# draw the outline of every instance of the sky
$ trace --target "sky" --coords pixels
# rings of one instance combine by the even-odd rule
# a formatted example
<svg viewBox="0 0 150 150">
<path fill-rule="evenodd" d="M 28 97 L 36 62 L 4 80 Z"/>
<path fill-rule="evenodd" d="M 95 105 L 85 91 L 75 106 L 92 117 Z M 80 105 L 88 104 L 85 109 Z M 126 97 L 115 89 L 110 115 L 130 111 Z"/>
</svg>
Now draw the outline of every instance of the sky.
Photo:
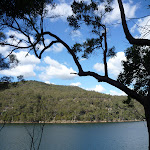
<svg viewBox="0 0 150 150">
<path fill-rule="evenodd" d="M 32 51 L 26 58 L 27 50 L 19 50 L 14 52 L 14 53 L 19 61 L 19 63 L 16 67 L 5 70 L 0 70 L 0 76 L 4 76 L 3 75 L 16 77 L 23 74 L 25 80 L 34 80 L 44 82 L 48 84 L 65 85 L 78 86 L 84 89 L 96 91 L 102 93 L 114 95 L 125 95 L 125 93 L 114 87 L 106 83 L 101 83 L 92 77 L 80 77 L 71 73 L 77 73 L 78 70 L 71 56 L 67 51 L 63 45 L 57 43 L 51 47 L 42 55 L 42 59 L 36 58 Z M 51 10 L 50 6 L 47 6 L 48 13 L 47 17 L 44 21 L 44 31 L 50 31 L 58 36 L 71 47 L 77 42 L 84 42 L 87 38 L 93 36 L 84 25 L 81 29 L 76 31 L 72 28 L 68 26 L 68 22 L 66 20 L 67 17 L 73 14 L 72 10 L 70 5 L 72 1 L 70 0 L 58 0 L 55 9 Z M 119 7 L 118 6 L 117 0 L 112 3 L 113 10 L 111 13 L 107 14 L 103 20 L 103 22 L 107 25 L 108 45 L 109 49 L 110 48 L 115 45 L 116 56 L 112 58 L 107 58 L 109 76 L 114 79 L 117 79 L 117 77 L 122 70 L 121 62 L 126 60 L 124 50 L 131 46 L 125 37 L 121 24 Z M 126 16 L 128 20 L 128 25 L 130 31 L 134 37 L 143 38 L 150 38 L 150 36 L 148 33 L 148 27 L 150 24 L 150 16 L 147 16 L 150 9 L 147 9 L 148 4 L 148 0 L 144 1 L 136 0 L 123 0 L 125 11 Z M 80 58 L 79 61 L 83 67 L 83 71 L 92 71 L 96 72 L 101 75 L 104 74 L 102 54 L 102 50 L 97 50 L 87 59 Z M 10 43 L 12 42 L 9 36 L 14 35 L 19 39 L 26 39 L 23 35 L 14 31 L 8 29 L 4 31 Z M 0 46 L 0 53 L 7 57 L 11 49 L 7 46 Z M 104 3 L 99 6 L 99 11 L 95 12 L 98 13 L 103 9 Z M 47 45 L 52 39 L 46 37 L 45 42 Z M 52 14 L 60 17 L 55 18 L 51 19 Z M 22 43 L 22 46 L 26 46 L 26 43 Z M 87 3 L 91 0 L 85 0 Z M 42 46 L 39 45 L 39 48 L 42 49 Z M 144 16 L 148 17 L 140 18 Z"/>
</svg>

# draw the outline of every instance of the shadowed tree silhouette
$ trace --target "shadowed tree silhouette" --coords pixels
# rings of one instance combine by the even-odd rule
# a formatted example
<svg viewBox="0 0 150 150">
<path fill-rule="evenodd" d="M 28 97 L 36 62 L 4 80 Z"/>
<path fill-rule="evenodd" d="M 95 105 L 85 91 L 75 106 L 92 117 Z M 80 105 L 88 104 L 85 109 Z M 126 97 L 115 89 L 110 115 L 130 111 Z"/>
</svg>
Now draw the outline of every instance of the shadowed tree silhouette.
<svg viewBox="0 0 150 150">
<path fill-rule="evenodd" d="M 71 6 L 73 13 L 75 14 L 67 18 L 70 26 L 74 27 L 74 29 L 79 29 L 82 25 L 82 24 L 86 25 L 93 34 L 93 38 L 89 38 L 83 43 L 76 43 L 73 47 L 69 47 L 69 45 L 58 36 L 50 31 L 45 31 L 43 27 L 44 21 L 45 16 L 47 11 L 43 4 L 41 7 L 41 11 L 37 15 L 31 14 L 22 15 L 21 18 L 13 18 L 9 21 L 7 17 L 3 17 L 1 24 L 3 28 L 7 27 L 8 28 L 16 31 L 22 34 L 26 38 L 19 39 L 14 35 L 10 36 L 11 39 L 17 41 L 17 44 L 13 44 L 6 40 L 0 43 L 0 45 L 6 46 L 10 46 L 11 50 L 11 53 L 16 50 L 24 49 L 28 49 L 28 53 L 32 51 L 40 60 L 43 53 L 49 48 L 56 43 L 61 43 L 68 51 L 71 55 L 78 69 L 78 73 L 74 73 L 80 76 L 90 76 L 95 78 L 99 82 L 105 82 L 109 84 L 114 86 L 123 91 L 130 97 L 135 99 L 144 106 L 146 119 L 149 133 L 150 135 L 150 93 L 149 78 L 150 74 L 149 69 L 149 48 L 145 47 L 140 47 L 134 46 L 126 51 L 127 61 L 123 63 L 124 70 L 119 76 L 118 80 L 115 80 L 109 77 L 107 63 L 107 58 L 115 55 L 114 47 L 108 49 L 107 36 L 107 29 L 106 24 L 103 23 L 102 20 L 106 13 L 112 12 L 111 4 L 111 0 L 106 0 L 105 8 L 103 12 L 95 13 L 98 9 L 98 2 L 92 1 L 88 3 L 81 1 L 74 1 Z M 84 71 L 84 69 L 81 65 L 79 61 L 78 53 L 82 53 L 82 57 L 88 58 L 90 53 L 91 55 L 96 49 L 100 50 L 103 54 L 104 72 L 104 76 L 91 71 Z M 127 26 L 123 5 L 121 0 L 118 0 L 119 7 L 121 12 L 122 25 L 127 39 L 130 43 L 140 46 L 150 46 L 150 40 L 146 39 L 135 39 L 130 33 Z M 47 46 L 44 40 L 46 36 L 53 39 Z M 132 84 L 135 79 L 136 81 L 134 84 L 134 89 L 130 89 L 129 85 Z M 43 45 L 43 49 L 39 50 L 39 45 Z M 25 42 L 27 46 L 22 46 L 21 43 L 23 43 Z M 143 54 L 142 57 L 137 54 L 138 53 Z M 136 62 L 140 60 L 140 63 Z"/>
</svg>

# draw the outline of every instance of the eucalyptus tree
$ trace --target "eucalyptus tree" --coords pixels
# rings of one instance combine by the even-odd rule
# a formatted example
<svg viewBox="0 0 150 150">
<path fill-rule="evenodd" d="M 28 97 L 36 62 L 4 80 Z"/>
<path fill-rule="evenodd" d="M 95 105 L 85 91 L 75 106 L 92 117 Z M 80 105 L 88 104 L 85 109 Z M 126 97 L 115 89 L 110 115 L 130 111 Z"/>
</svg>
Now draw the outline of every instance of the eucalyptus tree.
<svg viewBox="0 0 150 150">
<path fill-rule="evenodd" d="M 94 72 L 88 71 L 84 72 L 81 66 L 77 64 L 79 71 L 78 76 L 91 76 L 98 80 L 98 82 L 105 82 L 110 84 L 125 92 L 128 96 L 133 98 L 139 102 L 144 107 L 148 130 L 149 136 L 149 146 L 150 144 L 150 65 L 149 67 L 150 61 L 150 39 L 138 39 L 133 37 L 130 32 L 128 28 L 123 5 L 122 0 L 118 0 L 118 4 L 120 9 L 122 24 L 123 29 L 127 39 L 133 46 L 129 48 L 125 51 L 126 57 L 127 60 L 123 62 L 123 72 L 120 73 L 117 80 L 112 79 L 108 75 L 107 56 L 114 56 L 115 53 L 113 48 L 108 49 L 107 38 L 107 32 L 106 27 L 101 20 L 105 13 L 112 11 L 111 5 L 111 1 L 107 0 L 108 5 L 105 5 L 105 12 L 98 16 L 95 16 L 95 10 L 98 10 L 97 5 L 92 1 L 90 5 L 85 5 L 85 3 L 81 2 L 80 3 L 74 2 L 72 6 L 73 12 L 77 15 L 73 15 L 68 18 L 69 24 L 76 29 L 80 28 L 81 22 L 84 22 L 88 26 L 90 26 L 92 32 L 97 35 L 97 38 L 86 39 L 88 40 L 82 44 L 74 44 L 73 50 L 76 52 L 74 53 L 84 51 L 83 57 L 87 57 L 87 54 L 91 54 L 94 50 L 98 48 L 103 50 L 103 57 L 104 69 L 105 75 L 103 76 L 98 74 Z M 93 8 L 93 13 L 90 12 Z"/>
<path fill-rule="evenodd" d="M 4 25 L 6 22 L 10 25 L 13 24 L 14 20 L 19 19 L 23 19 L 24 16 L 27 15 L 31 16 L 30 15 L 34 16 L 35 19 L 36 17 L 36 16 L 42 12 L 43 12 L 43 8 L 46 7 L 46 4 L 51 3 L 52 3 L 52 0 L 21 0 L 23 1 L 17 0 L 2 0 L 4 1 L 0 1 L 0 42 L 2 42 L 6 40 L 6 36 L 4 32 L 2 31 L 4 30 L 6 26 Z M 16 57 L 15 55 L 10 53 L 9 56 L 9 60 L 5 58 L 1 53 L 0 56 L 0 70 L 2 70 L 10 68 L 15 67 L 19 62 Z M 3 76 L 5 77 L 1 77 L 0 80 L 2 82 L 11 82 L 13 78 L 11 77 Z"/>
<path fill-rule="evenodd" d="M 147 39 L 135 39 L 130 33 L 127 24 L 123 6 L 122 1 L 118 0 L 119 5 L 121 14 L 122 24 L 127 40 L 132 44 L 138 45 L 130 48 L 126 51 L 127 61 L 123 63 L 124 70 L 119 76 L 117 80 L 109 77 L 107 62 L 108 57 L 112 57 L 116 55 L 115 54 L 114 47 L 108 49 L 107 32 L 107 27 L 102 20 L 105 14 L 112 11 L 111 4 L 111 0 L 106 0 L 107 2 L 105 6 L 104 11 L 98 13 L 98 2 L 92 1 L 90 3 L 86 3 L 82 1 L 74 1 L 71 6 L 74 14 L 68 18 L 69 25 L 75 29 L 79 29 L 82 25 L 87 26 L 93 35 L 93 37 L 88 38 L 85 42 L 81 43 L 76 43 L 71 47 L 64 41 L 58 36 L 50 31 L 44 30 L 43 26 L 45 19 L 47 11 L 45 5 L 41 5 L 40 13 L 34 14 L 34 13 L 22 15 L 21 18 L 11 18 L 11 20 L 6 16 L 2 16 L 1 27 L 5 28 L 6 27 L 10 29 L 14 30 L 23 35 L 23 38 L 19 39 L 16 35 L 12 35 L 9 37 L 12 41 L 12 43 L 6 40 L 0 43 L 0 45 L 5 46 L 10 46 L 11 50 L 10 54 L 14 51 L 22 49 L 28 49 L 27 54 L 32 51 L 40 59 L 45 51 L 52 46 L 57 43 L 61 43 L 68 51 L 72 57 L 78 69 L 78 73 L 74 73 L 80 76 L 90 76 L 94 78 L 99 82 L 105 82 L 116 87 L 121 90 L 125 92 L 128 96 L 133 98 L 137 101 L 144 106 L 146 119 L 149 133 L 150 135 L 150 86 L 150 82 L 149 78 L 150 74 L 149 67 L 149 47 L 137 47 L 140 46 L 150 46 L 150 41 Z M 103 55 L 102 59 L 104 64 L 104 75 L 101 75 L 95 72 L 89 71 L 85 71 L 81 64 L 80 65 L 78 54 L 82 52 L 82 57 L 88 58 L 89 54 L 92 54 L 96 49 L 100 50 Z M 45 38 L 49 38 L 47 37 L 54 39 L 48 44 L 45 43 Z M 130 84 L 134 84 L 133 87 L 135 88 L 130 88 Z M 42 45 L 42 49 L 38 48 Z"/>
</svg>

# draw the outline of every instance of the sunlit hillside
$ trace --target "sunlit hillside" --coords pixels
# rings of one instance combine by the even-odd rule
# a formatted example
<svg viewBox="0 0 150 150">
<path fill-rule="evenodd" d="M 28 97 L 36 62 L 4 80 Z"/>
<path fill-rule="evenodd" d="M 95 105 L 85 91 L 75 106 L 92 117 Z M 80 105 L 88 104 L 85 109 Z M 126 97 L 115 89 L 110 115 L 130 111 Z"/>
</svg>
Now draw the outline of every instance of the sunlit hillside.
<svg viewBox="0 0 150 150">
<path fill-rule="evenodd" d="M 43 121 L 47 122 L 54 121 L 70 121 L 74 122 L 79 121 L 117 121 L 138 120 L 142 120 L 144 115 L 143 107 L 140 104 L 133 100 L 128 104 L 123 103 L 128 99 L 124 96 L 114 96 L 103 94 L 97 92 L 91 91 L 87 91 L 78 87 L 72 86 L 63 86 L 50 84 L 46 84 L 41 82 L 33 81 L 26 81 L 22 82 L 9 84 L 9 88 L 4 90 L 4 89 L 0 91 L 0 115 L 1 113 L 0 119 L 1 121 L 22 122 L 36 122 Z"/>
</svg>

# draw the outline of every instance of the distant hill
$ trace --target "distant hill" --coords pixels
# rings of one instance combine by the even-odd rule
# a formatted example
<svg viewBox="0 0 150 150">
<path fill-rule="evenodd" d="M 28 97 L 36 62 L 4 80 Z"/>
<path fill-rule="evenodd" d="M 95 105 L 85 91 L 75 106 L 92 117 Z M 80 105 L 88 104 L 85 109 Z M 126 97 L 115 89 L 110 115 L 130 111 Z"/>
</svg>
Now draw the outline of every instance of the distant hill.
<svg viewBox="0 0 150 150">
<path fill-rule="evenodd" d="M 8 85 L 8 89 L 4 89 L 0 91 L 0 119 L 1 121 L 5 120 L 11 122 L 36 122 L 43 121 L 47 122 L 54 121 L 73 121 L 71 122 L 80 121 L 119 121 L 138 120 L 142 120 L 141 115 L 144 115 L 143 107 L 138 103 L 136 101 L 132 100 L 130 104 L 124 104 L 124 101 L 128 98 L 124 96 L 114 96 L 103 94 L 97 92 L 91 91 L 87 91 L 81 88 L 73 86 L 63 86 L 59 85 L 47 84 L 41 82 L 33 81 L 26 81 L 24 82 L 12 83 Z"/>
</svg>

